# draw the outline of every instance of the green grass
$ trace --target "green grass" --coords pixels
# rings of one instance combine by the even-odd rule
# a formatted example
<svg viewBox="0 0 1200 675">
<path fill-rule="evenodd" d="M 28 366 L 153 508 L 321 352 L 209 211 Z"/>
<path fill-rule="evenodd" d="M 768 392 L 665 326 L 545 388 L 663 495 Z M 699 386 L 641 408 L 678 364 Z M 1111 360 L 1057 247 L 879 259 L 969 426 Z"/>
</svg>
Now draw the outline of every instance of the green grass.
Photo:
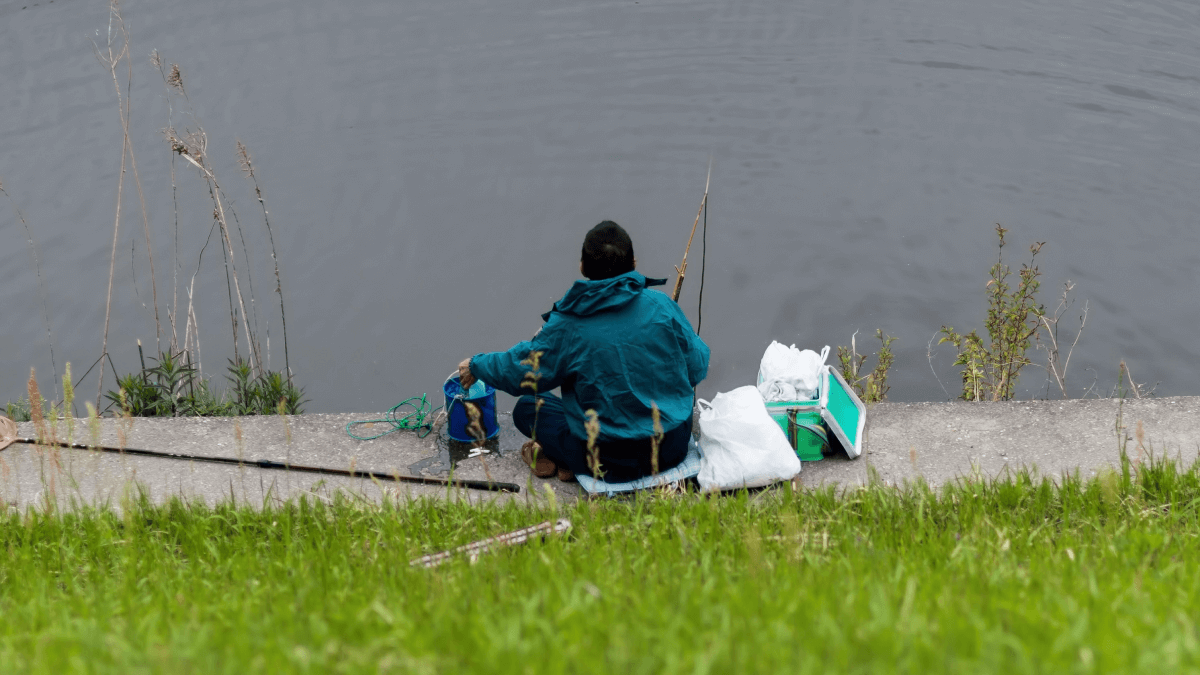
<svg viewBox="0 0 1200 675">
<path fill-rule="evenodd" d="M 430 570 L 409 568 L 411 558 L 554 517 L 549 506 L 482 507 L 434 502 L 376 506 L 345 499 L 265 508 L 129 503 L 120 514 L 97 510 L 9 515 L 0 527 L 0 669 L 12 672 L 404 672 L 996 672 L 1167 672 L 1200 669 L 1199 471 L 1157 462 L 1136 472 L 1053 482 L 1020 474 L 992 483 L 966 481 L 936 493 L 922 486 L 897 489 L 878 485 L 845 493 L 789 490 L 715 498 L 690 495 L 581 503 L 560 512 L 574 521 L 573 534 Z"/>
</svg>

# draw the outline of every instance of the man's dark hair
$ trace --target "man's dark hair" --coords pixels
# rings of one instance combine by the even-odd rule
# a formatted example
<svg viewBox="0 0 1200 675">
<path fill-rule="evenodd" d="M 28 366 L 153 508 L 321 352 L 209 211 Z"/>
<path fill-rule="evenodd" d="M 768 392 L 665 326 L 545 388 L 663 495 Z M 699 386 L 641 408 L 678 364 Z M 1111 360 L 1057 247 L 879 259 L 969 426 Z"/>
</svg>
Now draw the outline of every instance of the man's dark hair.
<svg viewBox="0 0 1200 675">
<path fill-rule="evenodd" d="M 585 236 L 582 248 L 582 271 L 585 277 L 592 280 L 608 279 L 634 270 L 634 253 L 631 239 L 625 230 L 615 222 L 605 220 L 594 227 Z"/>
</svg>

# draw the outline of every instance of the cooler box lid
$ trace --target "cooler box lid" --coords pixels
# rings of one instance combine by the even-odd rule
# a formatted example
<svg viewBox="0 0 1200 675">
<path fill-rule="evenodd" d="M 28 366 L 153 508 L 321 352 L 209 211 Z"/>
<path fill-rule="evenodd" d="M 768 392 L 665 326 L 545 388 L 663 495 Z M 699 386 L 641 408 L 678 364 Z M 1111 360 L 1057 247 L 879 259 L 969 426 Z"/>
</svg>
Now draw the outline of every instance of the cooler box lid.
<svg viewBox="0 0 1200 675">
<path fill-rule="evenodd" d="M 822 374 L 819 394 L 822 418 L 837 441 L 851 459 L 856 458 L 861 454 L 866 415 L 866 409 L 863 403 L 838 371 L 826 364 Z"/>
</svg>

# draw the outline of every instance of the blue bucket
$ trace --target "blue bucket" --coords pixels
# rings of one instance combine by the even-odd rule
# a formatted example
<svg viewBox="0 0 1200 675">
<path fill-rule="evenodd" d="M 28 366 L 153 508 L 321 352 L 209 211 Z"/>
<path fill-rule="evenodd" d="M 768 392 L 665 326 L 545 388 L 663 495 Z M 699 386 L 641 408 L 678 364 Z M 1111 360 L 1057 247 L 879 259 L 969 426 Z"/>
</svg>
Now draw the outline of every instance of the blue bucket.
<svg viewBox="0 0 1200 675">
<path fill-rule="evenodd" d="M 462 402 L 468 401 L 478 407 L 481 414 L 480 421 L 487 440 L 497 436 L 500 430 L 497 422 L 495 389 L 484 382 L 484 394 L 468 398 L 461 386 L 459 377 L 455 375 L 446 380 L 443 387 L 445 398 L 444 410 L 447 414 L 448 435 L 451 439 L 466 443 L 476 442 L 477 440 L 468 429 L 470 418 Z"/>
</svg>

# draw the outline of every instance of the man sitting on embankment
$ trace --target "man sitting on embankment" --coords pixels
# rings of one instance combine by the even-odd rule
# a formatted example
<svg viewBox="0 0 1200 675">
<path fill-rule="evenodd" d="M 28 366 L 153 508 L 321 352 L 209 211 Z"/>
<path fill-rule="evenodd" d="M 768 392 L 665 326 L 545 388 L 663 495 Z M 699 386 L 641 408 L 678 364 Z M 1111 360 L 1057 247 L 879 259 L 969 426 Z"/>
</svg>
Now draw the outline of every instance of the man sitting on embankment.
<svg viewBox="0 0 1200 675">
<path fill-rule="evenodd" d="M 664 284 L 665 280 L 648 279 L 635 270 L 636 261 L 630 236 L 615 222 L 605 221 L 590 230 L 583 241 L 580 269 L 583 275 L 543 318 L 546 322 L 531 341 L 524 341 L 503 352 L 483 353 L 463 361 L 459 367 L 461 384 L 465 389 L 478 379 L 519 398 L 512 415 L 517 429 L 531 439 L 522 449 L 522 456 L 539 478 L 558 474 L 559 480 L 572 480 L 577 473 L 598 476 L 609 482 L 625 482 L 675 467 L 686 457 L 692 426 L 693 388 L 706 377 L 710 350 L 696 334 L 680 307 L 666 294 L 646 288 Z M 599 427 L 597 439 L 599 470 L 594 471 L 588 459 L 587 411 L 595 410 Z M 663 430 L 654 467 L 653 447 L 655 407 Z M 561 399 L 548 392 L 561 387 Z"/>
</svg>

